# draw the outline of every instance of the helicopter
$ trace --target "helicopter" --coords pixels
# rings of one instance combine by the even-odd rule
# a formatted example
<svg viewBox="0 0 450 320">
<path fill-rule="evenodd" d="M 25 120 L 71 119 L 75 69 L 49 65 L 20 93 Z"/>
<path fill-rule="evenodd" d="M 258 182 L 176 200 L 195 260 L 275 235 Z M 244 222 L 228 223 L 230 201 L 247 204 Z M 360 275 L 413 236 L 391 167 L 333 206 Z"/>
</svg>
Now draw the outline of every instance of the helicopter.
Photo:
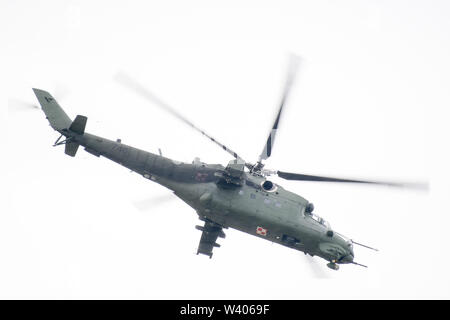
<svg viewBox="0 0 450 320">
<path fill-rule="evenodd" d="M 214 248 L 221 247 L 217 242 L 217 238 L 225 238 L 224 229 L 232 228 L 246 233 L 328 261 L 327 266 L 333 270 L 338 270 L 340 264 L 351 264 L 368 267 L 354 261 L 354 244 L 374 250 L 378 250 L 348 238 L 332 229 L 327 221 L 315 213 L 313 203 L 273 182 L 267 178 L 274 175 L 287 180 L 380 185 L 394 187 L 418 187 L 407 183 L 348 179 L 311 175 L 266 169 L 264 162 L 271 156 L 281 116 L 295 78 L 298 63 L 298 59 L 292 59 L 276 117 L 262 151 L 255 163 L 247 162 L 234 151 L 198 127 L 173 108 L 155 96 L 143 86 L 122 72 L 115 78 L 124 85 L 152 103 L 157 105 L 200 133 L 234 158 L 226 165 L 205 163 L 196 158 L 190 163 L 181 162 L 156 154 L 123 144 L 120 139 L 114 141 L 85 132 L 87 116 L 77 115 L 73 122 L 50 93 L 40 89 L 32 88 L 51 127 L 61 135 L 52 146 L 65 145 L 65 154 L 74 158 L 80 145 L 89 153 L 95 156 L 109 159 L 170 190 L 179 198 L 195 210 L 203 224 L 195 227 L 202 232 L 196 255 L 200 254 L 212 257 Z"/>
</svg>

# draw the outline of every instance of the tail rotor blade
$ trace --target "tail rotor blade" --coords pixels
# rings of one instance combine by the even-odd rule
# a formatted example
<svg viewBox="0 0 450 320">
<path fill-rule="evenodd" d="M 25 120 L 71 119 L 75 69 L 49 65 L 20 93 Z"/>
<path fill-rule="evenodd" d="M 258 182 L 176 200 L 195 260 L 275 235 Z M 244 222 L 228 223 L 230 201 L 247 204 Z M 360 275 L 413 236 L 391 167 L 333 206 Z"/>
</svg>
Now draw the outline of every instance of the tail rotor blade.
<svg viewBox="0 0 450 320">
<path fill-rule="evenodd" d="M 37 110 L 41 108 L 38 105 L 22 100 L 14 98 L 10 98 L 8 101 L 8 107 L 10 110 L 11 111 L 33 110 L 33 109 Z"/>
</svg>

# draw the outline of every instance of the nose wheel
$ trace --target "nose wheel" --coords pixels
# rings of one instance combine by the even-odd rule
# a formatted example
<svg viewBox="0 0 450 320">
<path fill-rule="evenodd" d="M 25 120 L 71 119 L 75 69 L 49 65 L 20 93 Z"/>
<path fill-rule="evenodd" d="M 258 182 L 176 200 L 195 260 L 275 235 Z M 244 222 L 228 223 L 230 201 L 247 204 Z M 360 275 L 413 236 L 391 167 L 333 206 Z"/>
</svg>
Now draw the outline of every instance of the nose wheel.
<svg viewBox="0 0 450 320">
<path fill-rule="evenodd" d="M 331 261 L 331 262 L 327 264 L 327 268 L 328 267 L 333 270 L 337 270 L 335 271 L 339 270 L 339 266 L 335 261 Z"/>
</svg>

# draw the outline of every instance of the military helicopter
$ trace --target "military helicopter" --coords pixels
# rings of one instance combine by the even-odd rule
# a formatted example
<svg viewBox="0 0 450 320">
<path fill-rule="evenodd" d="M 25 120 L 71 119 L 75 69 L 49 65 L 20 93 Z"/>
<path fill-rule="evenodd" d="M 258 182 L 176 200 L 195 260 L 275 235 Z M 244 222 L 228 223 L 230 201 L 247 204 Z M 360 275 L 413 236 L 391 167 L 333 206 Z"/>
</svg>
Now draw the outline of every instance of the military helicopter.
<svg viewBox="0 0 450 320">
<path fill-rule="evenodd" d="M 291 59 L 291 64 L 275 121 L 260 155 L 256 163 L 247 162 L 234 151 L 195 125 L 169 105 L 159 99 L 130 77 L 122 73 L 118 74 L 117 80 L 146 99 L 162 108 L 216 144 L 234 158 L 226 165 L 202 163 L 197 157 L 192 163 L 180 162 L 155 154 L 123 144 L 120 139 L 114 141 L 85 132 L 87 117 L 78 114 L 73 122 L 49 92 L 43 90 L 32 88 L 52 128 L 60 134 L 53 146 L 65 145 L 65 154 L 74 157 L 80 145 L 89 153 L 98 157 L 103 156 L 141 175 L 146 179 L 157 183 L 167 188 L 195 210 L 203 224 L 195 227 L 202 232 L 197 253 L 213 257 L 213 248 L 221 246 L 216 242 L 218 237 L 225 238 L 223 229 L 232 228 L 269 241 L 325 259 L 329 268 L 337 271 L 340 264 L 352 264 L 367 267 L 354 261 L 353 244 L 372 249 L 376 249 L 354 241 L 333 230 L 328 222 L 314 212 L 314 205 L 304 198 L 267 179 L 271 174 L 287 180 L 345 183 L 370 184 L 399 187 L 417 187 L 417 185 L 404 183 L 347 179 L 310 175 L 265 169 L 263 162 L 271 156 L 280 119 L 296 74 L 299 59 Z"/>
</svg>

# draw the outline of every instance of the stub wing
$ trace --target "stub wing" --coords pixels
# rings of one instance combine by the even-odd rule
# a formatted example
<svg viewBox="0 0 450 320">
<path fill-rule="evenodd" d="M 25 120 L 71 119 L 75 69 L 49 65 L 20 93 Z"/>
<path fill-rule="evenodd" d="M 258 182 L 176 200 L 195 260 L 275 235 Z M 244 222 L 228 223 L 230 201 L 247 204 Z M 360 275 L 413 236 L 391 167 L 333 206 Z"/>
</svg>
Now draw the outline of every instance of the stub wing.
<svg viewBox="0 0 450 320">
<path fill-rule="evenodd" d="M 213 251 L 214 247 L 220 247 L 220 245 L 216 243 L 217 237 L 225 238 L 225 234 L 222 229 L 222 226 L 210 220 L 206 220 L 204 226 L 196 226 L 197 229 L 202 231 L 202 234 L 197 252 L 197 254 L 202 254 L 207 255 L 212 259 Z"/>
</svg>

